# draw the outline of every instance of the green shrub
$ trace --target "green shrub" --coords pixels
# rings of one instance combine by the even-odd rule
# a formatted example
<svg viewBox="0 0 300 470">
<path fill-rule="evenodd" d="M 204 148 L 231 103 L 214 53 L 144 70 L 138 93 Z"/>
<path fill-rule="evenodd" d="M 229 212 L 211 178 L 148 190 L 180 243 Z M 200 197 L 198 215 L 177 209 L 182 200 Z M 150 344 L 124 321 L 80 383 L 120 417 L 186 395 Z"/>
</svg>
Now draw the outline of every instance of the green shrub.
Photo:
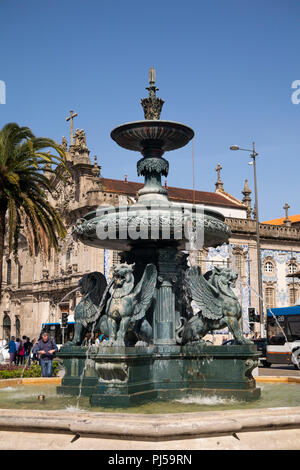
<svg viewBox="0 0 300 470">
<path fill-rule="evenodd" d="M 1 379 L 26 378 L 30 378 L 41 377 L 41 368 L 38 363 L 34 363 L 28 367 L 20 366 L 0 365 L 0 381 Z M 57 376 L 59 369 L 59 361 L 53 361 L 53 377 Z"/>
</svg>

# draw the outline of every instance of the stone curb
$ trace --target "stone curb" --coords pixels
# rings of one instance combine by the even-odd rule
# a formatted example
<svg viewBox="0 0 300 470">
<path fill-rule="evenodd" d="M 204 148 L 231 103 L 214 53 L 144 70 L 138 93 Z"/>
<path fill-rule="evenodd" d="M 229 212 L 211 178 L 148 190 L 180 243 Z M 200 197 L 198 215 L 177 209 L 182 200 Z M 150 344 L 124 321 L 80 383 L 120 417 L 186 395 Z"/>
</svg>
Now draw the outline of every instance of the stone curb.
<svg viewBox="0 0 300 470">
<path fill-rule="evenodd" d="M 44 411 L 41 419 L 41 412 L 36 410 L 18 410 L 0 409 L 0 430 L 9 431 L 42 432 L 47 433 L 64 433 L 90 437 L 134 439 L 159 441 L 160 440 L 230 435 L 234 433 L 267 431 L 289 429 L 300 429 L 300 407 L 292 407 L 219 411 L 154 415 L 118 413 L 81 412 L 49 411 Z M 0 387 L 22 384 L 45 383 L 61 383 L 61 378 L 35 378 L 0 380 Z M 257 382 L 289 382 L 300 383 L 300 377 L 257 377 Z"/>
<path fill-rule="evenodd" d="M 274 382 L 283 383 L 300 383 L 300 377 L 298 376 L 280 376 L 276 377 L 270 376 L 262 376 L 258 377 L 255 377 L 255 381 L 257 382 L 266 383 L 276 383 Z"/>
<path fill-rule="evenodd" d="M 0 388 L 10 387 L 13 386 L 20 385 L 45 384 L 55 384 L 60 385 L 62 380 L 60 377 L 54 377 L 48 378 L 39 377 L 35 378 L 23 378 L 5 379 L 1 379 L 0 382 Z"/>
<path fill-rule="evenodd" d="M 61 377 L 56 377 L 48 378 L 39 377 L 35 378 L 26 378 L 4 379 L 0 379 L 0 388 L 17 385 L 22 385 L 43 384 L 54 384 L 61 385 L 62 379 Z M 300 376 L 279 376 L 275 377 L 271 376 L 258 376 L 254 378 L 256 382 L 265 383 L 271 382 L 290 383 L 300 383 Z"/>
<path fill-rule="evenodd" d="M 300 428 L 300 406 L 287 408 L 250 410 L 237 410 L 222 412 L 212 412 L 157 415 L 137 415 L 97 413 L 93 414 L 84 412 L 71 415 L 64 412 L 45 411 L 43 419 L 38 411 L 30 410 L 30 414 L 19 410 L 0 410 L 0 430 L 11 431 L 59 433 L 69 433 L 82 436 L 90 436 L 106 438 L 121 438 L 145 440 L 152 440 L 173 439 L 217 436 L 245 432 L 254 432 L 270 430 L 291 429 Z"/>
</svg>

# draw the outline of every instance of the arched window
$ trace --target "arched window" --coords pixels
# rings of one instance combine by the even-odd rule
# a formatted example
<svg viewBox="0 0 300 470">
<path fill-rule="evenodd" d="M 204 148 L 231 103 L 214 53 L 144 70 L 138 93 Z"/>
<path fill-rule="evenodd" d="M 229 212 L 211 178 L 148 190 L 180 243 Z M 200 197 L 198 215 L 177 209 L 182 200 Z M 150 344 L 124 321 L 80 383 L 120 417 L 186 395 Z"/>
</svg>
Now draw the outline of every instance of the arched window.
<svg viewBox="0 0 300 470">
<path fill-rule="evenodd" d="M 18 262 L 18 276 L 17 283 L 19 289 L 21 286 L 21 273 L 22 267 Z"/>
<path fill-rule="evenodd" d="M 7 340 L 10 339 L 11 335 L 11 322 L 10 317 L 6 314 L 5 313 L 3 320 L 3 338 Z"/>
<path fill-rule="evenodd" d="M 288 269 L 288 273 L 291 274 L 295 274 L 293 273 L 297 272 L 297 264 L 294 262 L 293 262 L 289 264 Z"/>
<path fill-rule="evenodd" d="M 69 265 L 71 260 L 71 248 L 68 248 L 66 252 L 66 267 L 67 269 Z"/>
<path fill-rule="evenodd" d="M 21 326 L 19 317 L 16 317 L 15 321 L 16 329 L 16 337 L 20 337 Z"/>
<path fill-rule="evenodd" d="M 7 285 L 10 285 L 11 283 L 11 260 L 9 259 L 7 259 Z"/>
<path fill-rule="evenodd" d="M 270 261 L 266 261 L 264 265 L 264 272 L 267 273 L 273 273 L 274 271 L 274 264 Z"/>
</svg>

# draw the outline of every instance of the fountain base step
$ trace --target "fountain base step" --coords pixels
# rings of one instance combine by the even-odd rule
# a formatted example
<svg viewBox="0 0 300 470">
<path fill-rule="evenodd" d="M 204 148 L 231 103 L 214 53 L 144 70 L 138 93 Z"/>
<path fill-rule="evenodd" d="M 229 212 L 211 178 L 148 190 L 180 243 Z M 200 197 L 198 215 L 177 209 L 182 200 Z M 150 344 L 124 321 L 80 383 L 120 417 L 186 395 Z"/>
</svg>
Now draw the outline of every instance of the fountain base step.
<svg viewBox="0 0 300 470">
<path fill-rule="evenodd" d="M 256 388 L 252 390 L 220 389 L 196 388 L 192 390 L 187 388 L 182 388 L 180 389 L 172 389 L 150 390 L 143 392 L 134 393 L 129 395 L 122 394 L 122 395 L 99 394 L 99 393 L 91 395 L 90 400 L 91 406 L 104 407 L 112 407 L 116 408 L 121 407 L 127 407 L 139 405 L 144 403 L 158 400 L 164 402 L 183 399 L 187 400 L 193 396 L 202 397 L 216 397 L 230 400 L 241 401 L 252 401 L 257 400 L 260 396 L 260 389 Z"/>
<path fill-rule="evenodd" d="M 256 383 L 252 375 L 252 371 L 257 365 L 258 353 L 255 345 L 243 345 L 217 346 L 196 343 L 186 346 L 170 345 L 142 347 L 92 347 L 88 352 L 86 347 L 76 347 L 64 346 L 58 354 L 63 359 L 66 373 L 57 392 L 67 394 L 89 396 L 91 406 L 106 406 L 121 407 L 133 405 L 153 400 L 166 400 L 186 398 L 190 395 L 209 396 L 218 396 L 248 401 L 258 399 L 260 395 L 260 389 L 256 387 Z"/>
</svg>

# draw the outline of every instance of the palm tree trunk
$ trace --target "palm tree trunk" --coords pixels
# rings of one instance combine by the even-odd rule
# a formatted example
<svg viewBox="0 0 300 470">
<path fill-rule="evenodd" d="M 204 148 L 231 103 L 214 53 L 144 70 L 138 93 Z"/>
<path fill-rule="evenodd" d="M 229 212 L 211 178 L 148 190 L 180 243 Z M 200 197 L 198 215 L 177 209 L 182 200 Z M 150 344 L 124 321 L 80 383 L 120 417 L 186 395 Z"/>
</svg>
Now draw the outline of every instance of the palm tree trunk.
<svg viewBox="0 0 300 470">
<path fill-rule="evenodd" d="M 1 300 L 2 294 L 2 290 L 3 270 L 3 259 L 4 253 L 5 233 L 5 217 L 7 209 L 7 205 L 2 205 L 2 207 L 0 207 L 0 302 Z"/>
</svg>

